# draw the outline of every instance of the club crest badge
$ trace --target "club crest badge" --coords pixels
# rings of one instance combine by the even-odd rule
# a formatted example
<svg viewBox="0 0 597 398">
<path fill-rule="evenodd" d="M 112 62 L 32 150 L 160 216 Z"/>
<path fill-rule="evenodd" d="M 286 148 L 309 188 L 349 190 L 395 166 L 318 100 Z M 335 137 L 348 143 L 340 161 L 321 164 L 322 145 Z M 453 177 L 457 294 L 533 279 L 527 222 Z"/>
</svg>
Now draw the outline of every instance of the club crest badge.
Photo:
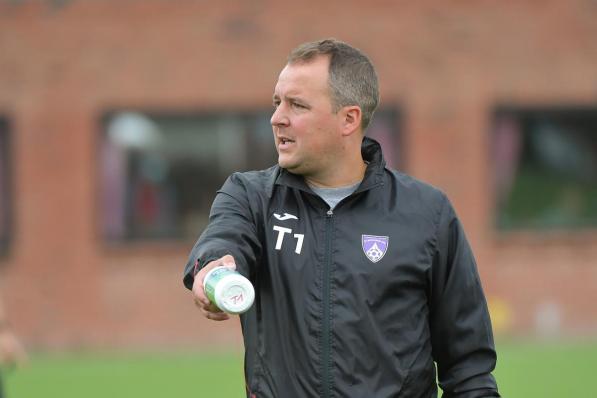
<svg viewBox="0 0 597 398">
<path fill-rule="evenodd" d="M 389 237 L 385 236 L 366 235 L 362 235 L 362 248 L 364 253 L 371 262 L 376 263 L 381 260 L 384 256 L 387 250 L 389 242 Z"/>
</svg>

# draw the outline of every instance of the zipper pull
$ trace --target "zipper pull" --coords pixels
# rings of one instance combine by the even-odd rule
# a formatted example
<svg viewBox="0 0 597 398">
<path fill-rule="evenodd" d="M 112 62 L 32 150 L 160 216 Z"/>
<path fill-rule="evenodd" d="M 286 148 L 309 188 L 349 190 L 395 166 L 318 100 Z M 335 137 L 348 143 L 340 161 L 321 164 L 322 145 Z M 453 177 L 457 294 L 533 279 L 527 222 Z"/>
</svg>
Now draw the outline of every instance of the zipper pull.
<svg viewBox="0 0 597 398">
<path fill-rule="evenodd" d="M 327 217 L 332 217 L 333 215 L 333 210 L 331 209 L 329 209 L 326 214 L 327 214 Z"/>
</svg>

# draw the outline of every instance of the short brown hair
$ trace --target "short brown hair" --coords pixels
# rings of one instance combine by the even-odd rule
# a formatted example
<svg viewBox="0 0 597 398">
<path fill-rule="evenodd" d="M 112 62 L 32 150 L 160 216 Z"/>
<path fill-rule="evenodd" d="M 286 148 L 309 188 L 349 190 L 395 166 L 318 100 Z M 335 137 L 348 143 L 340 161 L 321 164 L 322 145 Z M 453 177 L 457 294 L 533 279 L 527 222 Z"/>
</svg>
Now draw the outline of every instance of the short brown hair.
<svg viewBox="0 0 597 398">
<path fill-rule="evenodd" d="M 364 132 L 370 122 L 379 102 L 379 94 L 377 74 L 369 58 L 359 50 L 339 40 L 331 38 L 302 44 L 293 50 L 288 57 L 288 64 L 307 62 L 320 55 L 330 56 L 329 77 L 330 95 L 334 112 L 338 112 L 342 107 L 350 105 L 357 105 L 361 108 L 362 116 L 361 126 Z"/>
</svg>

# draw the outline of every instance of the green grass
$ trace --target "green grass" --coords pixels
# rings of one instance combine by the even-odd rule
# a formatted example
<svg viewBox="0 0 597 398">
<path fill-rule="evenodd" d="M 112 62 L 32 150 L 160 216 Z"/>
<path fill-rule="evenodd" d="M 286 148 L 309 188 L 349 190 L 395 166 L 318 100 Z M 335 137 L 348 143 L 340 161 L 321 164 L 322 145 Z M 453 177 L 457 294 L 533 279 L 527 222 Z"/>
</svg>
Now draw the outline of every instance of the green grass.
<svg viewBox="0 0 597 398">
<path fill-rule="evenodd" d="M 597 370 L 597 342 L 590 343 L 530 344 L 502 344 L 498 342 L 496 347 L 498 352 L 498 363 L 495 374 L 502 396 L 512 398 L 534 397 L 565 398 L 571 397 L 578 398 L 589 398 L 597 396 L 596 390 L 591 384 Z"/>
<path fill-rule="evenodd" d="M 102 354 L 35 355 L 27 367 L 4 375 L 7 398 L 46 397 L 74 398 L 165 397 L 210 397 L 225 398 L 244 397 L 244 383 L 242 373 L 242 358 L 240 353 L 144 354 Z M 597 369 L 597 343 L 574 344 L 498 343 L 498 366 L 495 374 L 503 397 L 514 398 L 532 398 L 595 397 L 595 389 L 591 387 L 593 375 Z"/>
<path fill-rule="evenodd" d="M 38 397 L 65 398 L 130 398 L 141 397 L 146 398 L 161 397 L 242 397 L 244 392 L 244 383 L 241 353 L 181 354 L 79 354 L 34 356 L 26 367 L 5 375 L 6 398 Z"/>
</svg>

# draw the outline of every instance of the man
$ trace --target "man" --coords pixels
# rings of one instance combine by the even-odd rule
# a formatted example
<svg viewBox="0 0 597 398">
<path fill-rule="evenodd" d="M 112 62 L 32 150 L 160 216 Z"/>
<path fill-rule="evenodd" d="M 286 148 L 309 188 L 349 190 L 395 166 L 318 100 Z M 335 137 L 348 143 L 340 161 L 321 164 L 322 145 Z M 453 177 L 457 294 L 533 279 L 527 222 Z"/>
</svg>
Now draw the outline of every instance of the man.
<svg viewBox="0 0 597 398">
<path fill-rule="evenodd" d="M 0 365 L 5 365 L 11 367 L 24 362 L 26 359 L 26 355 L 24 350 L 16 337 L 12 331 L 4 313 L 2 302 L 0 300 Z M 2 385 L 0 382 L 0 398 L 4 396 Z"/>
<path fill-rule="evenodd" d="M 229 319 L 206 299 L 202 284 L 206 272 L 219 264 L 234 267 L 252 280 L 256 290 L 256 301 L 250 311 L 240 316 L 245 346 L 245 372 L 248 397 L 268 398 L 343 397 L 375 398 L 394 397 L 437 397 L 435 360 L 444 397 L 499 397 L 492 373 L 496 360 L 489 315 L 472 254 L 460 224 L 446 196 L 436 189 L 395 171 L 386 169 L 379 144 L 363 136 L 379 100 L 376 71 L 366 56 L 346 43 L 331 39 L 301 45 L 291 53 L 274 89 L 274 111 L 271 119 L 279 164 L 267 170 L 232 174 L 215 197 L 208 226 L 193 249 L 185 269 L 184 282 L 204 316 L 215 321 Z"/>
</svg>

